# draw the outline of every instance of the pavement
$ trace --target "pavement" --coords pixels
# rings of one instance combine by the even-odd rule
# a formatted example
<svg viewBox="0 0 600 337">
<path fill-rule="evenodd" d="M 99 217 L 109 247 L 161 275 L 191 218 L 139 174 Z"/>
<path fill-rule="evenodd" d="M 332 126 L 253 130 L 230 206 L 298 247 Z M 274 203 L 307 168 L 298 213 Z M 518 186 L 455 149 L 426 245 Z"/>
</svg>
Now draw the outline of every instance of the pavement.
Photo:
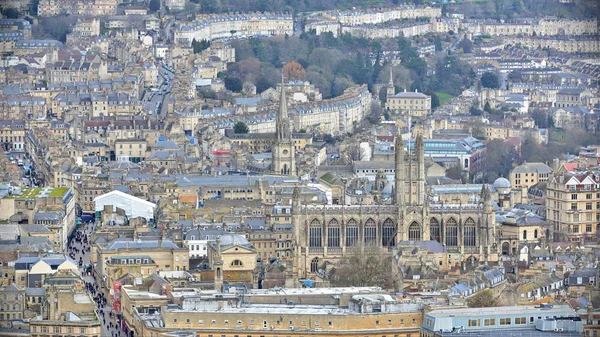
<svg viewBox="0 0 600 337">
<path fill-rule="evenodd" d="M 107 292 L 103 292 L 103 289 L 94 276 L 93 271 L 87 272 L 84 267 L 90 264 L 90 254 L 87 250 L 90 246 L 90 241 L 86 244 L 83 239 L 79 241 L 75 239 L 78 233 L 83 237 L 89 237 L 92 232 L 96 229 L 96 225 L 92 223 L 82 223 L 73 236 L 73 238 L 69 243 L 68 253 L 71 253 L 75 248 L 74 258 L 75 262 L 79 262 L 81 257 L 83 267 L 80 270 L 83 280 L 91 285 L 92 290 L 90 292 L 93 298 L 98 294 L 102 292 L 107 300 L 105 304 L 96 302 L 98 317 L 102 320 L 101 337 L 127 337 L 126 333 L 120 329 L 120 321 L 117 317 L 117 313 L 113 312 L 112 308 L 108 300 L 111 296 Z"/>
</svg>

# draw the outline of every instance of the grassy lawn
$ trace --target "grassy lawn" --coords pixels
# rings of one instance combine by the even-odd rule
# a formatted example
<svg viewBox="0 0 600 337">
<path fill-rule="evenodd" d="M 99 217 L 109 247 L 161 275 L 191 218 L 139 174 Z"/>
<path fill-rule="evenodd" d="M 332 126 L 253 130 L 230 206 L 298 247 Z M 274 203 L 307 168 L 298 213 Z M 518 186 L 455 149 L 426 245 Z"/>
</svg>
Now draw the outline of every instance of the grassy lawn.
<svg viewBox="0 0 600 337">
<path fill-rule="evenodd" d="M 448 101 L 454 97 L 454 96 L 451 95 L 443 92 L 435 92 L 439 99 L 440 103 L 440 105 L 443 105 Z"/>
<path fill-rule="evenodd" d="M 55 188 L 50 192 L 49 197 L 60 197 L 64 196 L 64 195 L 68 190 L 68 188 Z"/>
</svg>

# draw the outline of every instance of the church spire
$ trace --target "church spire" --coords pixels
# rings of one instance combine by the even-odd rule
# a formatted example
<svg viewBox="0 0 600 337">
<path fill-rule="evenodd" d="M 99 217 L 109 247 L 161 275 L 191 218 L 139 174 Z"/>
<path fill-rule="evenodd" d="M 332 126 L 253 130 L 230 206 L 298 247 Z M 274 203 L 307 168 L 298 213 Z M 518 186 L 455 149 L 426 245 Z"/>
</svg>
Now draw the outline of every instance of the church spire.
<svg viewBox="0 0 600 337">
<path fill-rule="evenodd" d="M 389 78 L 388 86 L 393 88 L 394 87 L 393 74 L 393 67 L 394 66 L 390 65 L 390 69 Z"/>
<path fill-rule="evenodd" d="M 276 136 L 278 140 L 286 140 L 291 139 L 291 134 L 289 121 L 289 117 L 287 109 L 287 104 L 285 86 L 284 75 L 282 74 L 281 90 L 280 95 L 280 104 L 277 118 L 276 123 Z"/>
</svg>

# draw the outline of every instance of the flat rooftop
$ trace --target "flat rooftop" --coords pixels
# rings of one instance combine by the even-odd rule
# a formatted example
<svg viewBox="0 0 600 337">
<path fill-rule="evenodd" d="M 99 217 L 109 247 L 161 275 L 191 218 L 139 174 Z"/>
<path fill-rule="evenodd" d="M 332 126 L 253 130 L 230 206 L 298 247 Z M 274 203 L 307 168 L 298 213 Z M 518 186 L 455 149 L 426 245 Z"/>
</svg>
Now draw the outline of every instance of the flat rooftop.
<svg viewBox="0 0 600 337">
<path fill-rule="evenodd" d="M 260 296 L 262 295 L 266 296 L 277 295 L 331 295 L 348 293 L 365 294 L 386 292 L 382 288 L 378 287 L 338 287 L 336 288 L 282 288 L 260 289 L 253 289 L 249 291 L 248 295 L 255 296 Z"/>
<path fill-rule="evenodd" d="M 556 305 L 551 308 L 535 306 L 510 306 L 498 307 L 476 308 L 446 309 L 434 310 L 426 314 L 426 316 L 433 316 L 438 318 L 445 317 L 470 316 L 478 315 L 482 316 L 502 314 L 510 315 L 514 315 L 528 313 L 562 313 L 569 312 L 576 313 L 567 305 Z"/>
<path fill-rule="evenodd" d="M 330 305 L 285 305 L 263 304 L 249 304 L 241 307 L 231 308 L 221 308 L 218 312 L 226 314 L 240 314 L 244 313 L 259 314 L 270 314 L 293 315 L 297 315 L 308 314 L 312 315 L 316 314 L 327 315 L 345 315 L 358 314 L 360 313 L 347 309 L 343 309 L 338 306 Z M 194 310 L 177 309 L 167 309 L 166 312 L 174 312 L 181 313 L 185 312 L 189 313 L 198 312 L 215 312 L 214 308 L 210 308 Z"/>
</svg>

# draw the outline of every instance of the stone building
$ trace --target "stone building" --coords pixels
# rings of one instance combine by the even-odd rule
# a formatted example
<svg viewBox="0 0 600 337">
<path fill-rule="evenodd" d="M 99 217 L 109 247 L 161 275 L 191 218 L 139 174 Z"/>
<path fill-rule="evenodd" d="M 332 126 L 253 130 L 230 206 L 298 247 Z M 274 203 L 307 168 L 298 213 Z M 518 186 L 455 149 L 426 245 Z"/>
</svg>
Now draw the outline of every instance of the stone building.
<svg viewBox="0 0 600 337">
<path fill-rule="evenodd" d="M 600 173 L 596 172 L 572 172 L 564 173 L 560 172 L 549 178 L 547 182 L 546 207 L 547 207 L 547 220 L 553 224 L 553 230 L 560 241 L 583 242 L 587 241 L 596 242 L 598 233 L 600 233 L 600 187 Z"/>
<path fill-rule="evenodd" d="M 403 115 L 406 115 L 419 117 L 423 117 L 427 115 L 431 112 L 431 96 L 420 93 L 415 90 L 415 92 L 409 92 L 405 91 L 394 95 L 388 96 L 386 106 L 388 109 L 397 111 Z"/>
<path fill-rule="evenodd" d="M 280 105 L 276 123 L 275 142 L 272 148 L 272 165 L 271 170 L 276 174 L 296 176 L 297 170 L 295 159 L 295 152 L 294 142 L 292 139 L 291 127 L 289 121 L 289 117 L 287 109 L 287 101 L 285 91 L 285 87 L 282 81 L 281 90 Z"/>
<path fill-rule="evenodd" d="M 494 218 L 495 212 L 492 206 L 490 192 L 485 184 L 482 189 L 480 201 L 464 204 L 439 203 L 434 201 L 425 181 L 425 160 L 423 139 L 419 136 L 416 141 L 413 153 L 406 153 L 401 138 L 397 137 L 395 147 L 395 173 L 393 193 L 393 200 L 392 204 L 352 205 L 345 201 L 340 205 L 303 205 L 300 200 L 298 188 L 294 191 L 292 220 L 295 230 L 295 267 L 299 277 L 304 278 L 317 272 L 327 260 L 333 262 L 349 254 L 363 252 L 369 245 L 383 249 L 394 246 L 400 241 L 435 240 L 446 245 L 447 250 L 462 254 L 462 260 L 479 261 L 497 261 L 496 231 Z"/>
</svg>

